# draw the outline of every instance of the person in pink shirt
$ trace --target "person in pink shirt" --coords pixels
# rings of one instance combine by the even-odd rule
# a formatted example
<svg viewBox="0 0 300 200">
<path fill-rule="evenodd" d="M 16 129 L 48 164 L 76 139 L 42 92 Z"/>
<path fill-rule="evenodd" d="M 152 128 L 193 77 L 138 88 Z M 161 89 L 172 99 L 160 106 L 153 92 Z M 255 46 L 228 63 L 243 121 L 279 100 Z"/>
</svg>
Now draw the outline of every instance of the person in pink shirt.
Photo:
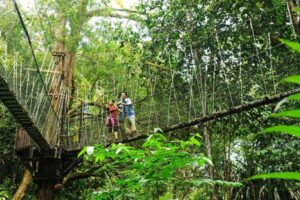
<svg viewBox="0 0 300 200">
<path fill-rule="evenodd" d="M 108 115 L 106 121 L 106 125 L 109 129 L 109 141 L 112 142 L 112 138 L 114 134 L 115 140 L 119 139 L 118 138 L 118 130 L 120 126 L 119 124 L 118 117 L 118 107 L 114 105 L 115 101 L 114 100 L 110 100 L 106 106 L 106 110 L 108 111 Z"/>
</svg>

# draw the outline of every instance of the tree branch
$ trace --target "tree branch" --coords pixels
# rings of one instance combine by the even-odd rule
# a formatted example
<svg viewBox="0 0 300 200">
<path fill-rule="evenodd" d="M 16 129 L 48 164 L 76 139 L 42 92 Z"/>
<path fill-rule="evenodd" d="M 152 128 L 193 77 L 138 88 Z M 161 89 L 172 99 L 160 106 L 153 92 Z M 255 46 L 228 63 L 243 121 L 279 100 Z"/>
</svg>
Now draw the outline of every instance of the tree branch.
<svg viewBox="0 0 300 200">
<path fill-rule="evenodd" d="M 23 198 L 28 187 L 32 180 L 32 177 L 29 171 L 29 170 L 26 169 L 23 176 L 22 180 L 19 186 L 12 199 L 15 200 L 19 200 L 23 199 Z"/>
<path fill-rule="evenodd" d="M 193 120 L 175 125 L 164 128 L 164 132 L 169 132 L 175 130 L 184 128 L 196 125 L 205 122 L 213 120 L 235 114 L 250 110 L 261 106 L 266 105 L 273 103 L 275 103 L 280 100 L 289 96 L 300 92 L 300 88 L 298 89 L 290 90 L 290 91 L 282 93 L 269 97 L 267 96 L 261 99 L 254 101 L 241 105 L 229 108 L 230 109 L 214 113 L 213 114 L 202 117 L 197 118 Z"/>
<path fill-rule="evenodd" d="M 127 19 L 137 21 L 139 20 L 139 17 L 137 16 L 138 12 L 134 10 L 126 9 L 107 8 L 106 8 L 102 9 L 100 9 L 89 11 L 87 14 L 87 18 L 96 17 L 107 17 L 123 19 Z M 120 13 L 120 12 L 124 12 L 128 14 L 135 14 L 133 15 L 125 15 Z"/>
<path fill-rule="evenodd" d="M 104 166 L 102 165 L 97 165 L 93 166 L 88 170 L 85 172 L 78 172 L 70 174 L 63 179 L 62 183 L 56 184 L 55 186 L 55 190 L 61 189 L 62 188 L 66 185 L 74 181 L 79 179 L 83 179 L 88 178 L 93 176 L 94 177 L 100 177 L 104 176 L 104 173 L 94 173 L 94 172 Z"/>
</svg>

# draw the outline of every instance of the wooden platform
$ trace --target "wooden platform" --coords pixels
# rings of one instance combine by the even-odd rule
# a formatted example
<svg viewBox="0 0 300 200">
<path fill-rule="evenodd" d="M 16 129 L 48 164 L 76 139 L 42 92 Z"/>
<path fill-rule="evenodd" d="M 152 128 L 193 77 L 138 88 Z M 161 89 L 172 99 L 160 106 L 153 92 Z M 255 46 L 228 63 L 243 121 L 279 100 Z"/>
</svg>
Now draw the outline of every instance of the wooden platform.
<svg viewBox="0 0 300 200">
<path fill-rule="evenodd" d="M 16 149 L 16 154 L 22 162 L 31 173 L 34 181 L 50 181 L 56 183 L 61 182 L 66 175 L 76 166 L 81 162 L 81 159 L 77 158 L 78 151 L 66 151 L 61 148 L 54 148 L 47 151 L 42 151 L 33 145 L 27 146 L 27 148 L 23 147 L 22 149 Z"/>
</svg>

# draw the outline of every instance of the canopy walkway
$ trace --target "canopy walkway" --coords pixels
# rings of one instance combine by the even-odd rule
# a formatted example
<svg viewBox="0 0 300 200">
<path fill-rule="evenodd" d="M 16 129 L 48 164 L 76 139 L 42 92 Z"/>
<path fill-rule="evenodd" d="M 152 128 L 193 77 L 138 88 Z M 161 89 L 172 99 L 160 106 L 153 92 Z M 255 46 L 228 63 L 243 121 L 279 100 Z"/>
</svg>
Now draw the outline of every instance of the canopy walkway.
<svg viewBox="0 0 300 200">
<path fill-rule="evenodd" d="M 10 79 L 6 75 L 0 77 L 0 92 L 2 101 L 11 112 L 16 119 L 20 124 L 27 132 L 41 149 L 49 149 L 50 147 L 44 136 L 41 131 L 43 129 L 43 125 L 38 120 L 36 124 L 35 122 L 36 116 L 35 111 L 36 99 L 31 98 L 26 100 L 25 97 L 31 97 L 27 94 L 24 94 L 24 96 L 20 95 L 16 95 L 17 88 L 13 84 L 9 84 L 5 81 Z M 1 66 L 1 74 L 5 74 L 5 70 Z M 29 91 L 37 91 L 30 88 L 26 88 L 26 90 L 29 89 Z M 36 109 L 41 112 L 41 107 Z M 35 112 L 26 112 L 31 110 Z M 41 125 L 36 127 L 35 124 Z M 17 81 L 17 79 L 11 79 Z M 31 107 L 33 109 L 27 109 Z M 13 90 L 14 87 L 16 90 Z"/>
<path fill-rule="evenodd" d="M 105 126 L 105 113 L 88 112 L 90 106 L 98 107 L 96 112 L 103 110 L 97 103 L 88 105 L 87 101 L 82 101 L 72 115 L 68 114 L 67 103 L 72 97 L 68 88 L 64 87 L 62 75 L 62 68 L 59 64 L 64 55 L 60 52 L 51 52 L 51 47 L 37 46 L 33 45 L 28 31 L 19 11 L 12 5 L 5 13 L 12 13 L 18 23 L 11 25 L 15 29 L 19 28 L 22 40 L 16 48 L 12 43 L 13 38 L 9 38 L 9 33 L 4 37 L 0 37 L 0 98 L 2 102 L 10 111 L 20 125 L 26 131 L 21 131 L 18 137 L 21 142 L 17 145 L 17 149 L 28 147 L 25 152 L 20 153 L 25 161 L 37 160 L 35 156 L 44 161 L 44 166 L 49 165 L 49 157 L 58 161 L 53 168 L 53 173 L 60 177 L 71 169 L 77 163 L 76 154 L 83 146 L 98 144 L 107 145 L 107 130 Z M 299 88 L 295 90 L 275 84 L 282 78 L 298 72 L 298 66 L 289 63 L 299 63 L 299 56 L 291 53 L 291 58 L 273 59 L 272 52 L 282 50 L 282 45 L 270 46 L 259 52 L 258 50 L 246 60 L 238 60 L 235 66 L 227 66 L 222 54 L 221 47 L 217 55 L 222 68 L 201 74 L 195 63 L 184 75 L 172 70 L 165 73 L 167 83 L 169 87 L 161 89 L 156 76 L 149 68 L 149 75 L 155 77 L 149 81 L 149 90 L 145 98 L 137 99 L 134 91 L 140 90 L 141 84 L 136 83 L 131 91 L 136 110 L 139 133 L 130 138 L 123 135 L 121 141 L 127 142 L 143 138 L 155 127 L 160 127 L 167 132 L 195 125 L 279 101 L 289 95 L 300 92 Z M 268 65 L 270 78 L 261 73 L 251 79 L 257 83 L 256 89 L 246 83 L 250 82 L 248 74 L 255 62 L 257 66 Z M 216 77 L 224 80 L 222 84 L 212 87 L 212 91 L 202 95 L 201 84 L 210 84 L 202 81 L 204 75 L 215 81 Z M 27 162 L 29 168 L 34 169 L 42 164 Z M 224 74 L 230 69 L 233 75 L 239 74 L 236 79 Z M 183 93 L 176 92 L 179 87 L 185 87 L 187 92 Z M 174 82 L 176 78 L 182 79 L 182 84 L 177 86 Z M 213 105 L 207 105 L 204 99 L 213 99 Z M 265 86 L 270 84 L 274 86 L 272 90 L 268 90 Z M 60 173 L 56 172 L 58 166 L 64 171 Z M 266 56 L 269 62 L 261 59 Z M 168 112 L 158 108 L 167 108 Z M 105 93 L 107 99 L 112 97 Z M 288 29 L 291 27 L 284 27 L 281 29 Z"/>
</svg>

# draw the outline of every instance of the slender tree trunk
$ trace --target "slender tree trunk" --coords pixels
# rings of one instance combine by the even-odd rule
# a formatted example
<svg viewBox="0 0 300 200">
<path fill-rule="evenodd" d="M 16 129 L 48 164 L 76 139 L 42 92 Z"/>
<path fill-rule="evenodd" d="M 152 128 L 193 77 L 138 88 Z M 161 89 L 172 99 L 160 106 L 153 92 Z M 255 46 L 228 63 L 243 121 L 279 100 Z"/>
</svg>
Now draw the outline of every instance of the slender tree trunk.
<svg viewBox="0 0 300 200">
<path fill-rule="evenodd" d="M 213 158 L 212 155 L 212 133 L 209 126 L 211 125 L 209 123 L 205 123 L 204 126 L 203 134 L 205 139 L 205 143 L 207 158 L 208 156 L 211 160 Z M 209 166 L 209 173 L 210 179 L 214 180 L 215 177 L 214 166 Z M 216 187 L 214 186 L 212 187 L 211 200 L 217 200 L 216 193 Z"/>
<path fill-rule="evenodd" d="M 295 0 L 289 0 L 288 3 L 289 10 L 291 18 L 295 31 L 297 35 L 300 35 L 300 22 L 298 18 L 299 17 L 297 13 L 296 9 L 298 6 L 297 1 Z"/>
<path fill-rule="evenodd" d="M 207 107 L 208 101 L 207 103 L 206 84 L 206 76 L 204 76 L 205 72 L 200 66 L 200 53 L 198 49 L 194 50 L 192 49 L 193 54 L 194 56 L 194 60 L 197 66 L 197 71 L 198 77 L 200 84 L 200 98 L 202 109 L 202 113 L 204 117 L 207 115 L 208 109 L 207 111 Z M 210 130 L 210 122 L 205 122 L 204 125 L 203 133 L 205 140 L 205 144 L 207 156 L 208 157 L 212 160 L 212 133 Z M 214 168 L 213 166 L 209 166 L 209 171 L 210 179 L 214 180 Z M 212 192 L 211 199 L 213 200 L 217 199 L 216 196 L 216 189 L 214 185 L 212 188 Z"/>
<path fill-rule="evenodd" d="M 224 126 L 222 121 L 222 131 L 224 147 L 223 152 L 224 150 L 224 177 L 223 179 L 230 182 L 231 180 L 232 163 L 231 160 L 230 156 L 231 154 L 231 145 L 233 141 L 232 140 L 231 133 L 235 132 L 234 131 L 234 129 L 232 125 L 232 123 L 230 120 L 230 125 L 229 134 L 226 134 L 224 132 Z M 231 198 L 231 194 L 232 188 L 228 187 L 225 187 L 224 190 L 224 200 L 230 200 Z M 228 140 L 226 136 L 228 135 Z"/>
<path fill-rule="evenodd" d="M 173 195 L 173 199 L 177 199 L 177 188 L 175 184 L 172 191 Z"/>
<path fill-rule="evenodd" d="M 29 171 L 30 170 L 25 170 L 25 172 L 23 176 L 22 180 L 19 186 L 12 199 L 13 200 L 22 200 L 28 187 L 32 180 L 32 177 Z"/>
</svg>

